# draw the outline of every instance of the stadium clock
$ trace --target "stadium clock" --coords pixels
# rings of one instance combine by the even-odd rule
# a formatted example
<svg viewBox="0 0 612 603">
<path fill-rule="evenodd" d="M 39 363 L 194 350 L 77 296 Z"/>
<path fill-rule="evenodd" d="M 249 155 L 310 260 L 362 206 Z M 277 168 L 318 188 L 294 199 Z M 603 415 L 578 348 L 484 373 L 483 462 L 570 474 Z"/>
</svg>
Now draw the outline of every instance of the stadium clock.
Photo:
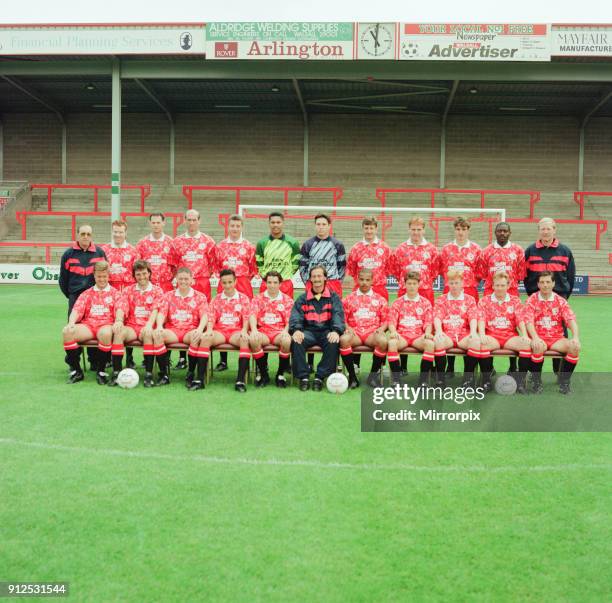
<svg viewBox="0 0 612 603">
<path fill-rule="evenodd" d="M 374 57 L 381 57 L 387 55 L 393 46 L 394 40 L 394 34 L 390 24 L 374 23 L 369 25 L 361 32 L 360 41 L 361 49 L 368 55 Z"/>
</svg>

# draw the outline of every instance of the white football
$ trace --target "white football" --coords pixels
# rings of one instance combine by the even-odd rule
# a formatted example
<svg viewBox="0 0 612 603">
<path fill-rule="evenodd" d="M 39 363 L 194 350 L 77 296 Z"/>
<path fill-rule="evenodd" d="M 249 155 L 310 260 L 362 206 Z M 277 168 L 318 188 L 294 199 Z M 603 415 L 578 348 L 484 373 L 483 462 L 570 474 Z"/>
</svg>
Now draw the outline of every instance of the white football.
<svg viewBox="0 0 612 603">
<path fill-rule="evenodd" d="M 517 383 L 515 379 L 510 375 L 500 375 L 495 382 L 495 390 L 498 394 L 505 395 L 511 395 L 515 393 L 517 389 Z"/>
<path fill-rule="evenodd" d="M 121 371 L 117 377 L 117 383 L 120 387 L 125 389 L 129 389 L 133 388 L 137 386 L 139 382 L 139 375 L 134 369 L 126 368 Z"/>
<path fill-rule="evenodd" d="M 339 394 L 345 393 L 348 388 L 348 380 L 346 376 L 342 373 L 335 372 L 331 374 L 327 379 L 327 388 L 330 393 Z"/>
</svg>

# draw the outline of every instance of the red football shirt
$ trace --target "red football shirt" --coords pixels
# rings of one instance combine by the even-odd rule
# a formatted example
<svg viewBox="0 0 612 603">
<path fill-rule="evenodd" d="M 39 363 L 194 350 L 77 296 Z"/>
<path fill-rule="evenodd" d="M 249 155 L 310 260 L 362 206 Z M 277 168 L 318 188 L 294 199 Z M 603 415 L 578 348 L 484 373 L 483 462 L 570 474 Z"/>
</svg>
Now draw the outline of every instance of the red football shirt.
<svg viewBox="0 0 612 603">
<path fill-rule="evenodd" d="M 211 237 L 203 233 L 199 232 L 194 236 L 185 233 L 175 238 L 172 246 L 175 262 L 177 267 L 187 267 L 191 270 L 194 279 L 210 277 L 215 269 L 215 242 Z"/>
<path fill-rule="evenodd" d="M 387 302 L 383 297 L 376 293 L 372 289 L 367 293 L 363 293 L 358 289 L 350 294 L 342 300 L 344 308 L 346 324 L 357 332 L 368 333 L 375 330 L 388 321 L 388 307 Z"/>
<path fill-rule="evenodd" d="M 122 294 L 126 311 L 125 316 L 125 325 L 137 329 L 144 327 L 149 319 L 153 311 L 160 308 L 163 304 L 164 293 L 160 287 L 149 283 L 147 287 L 143 290 L 136 284 L 125 289 Z"/>
<path fill-rule="evenodd" d="M 288 325 L 290 313 L 293 306 L 293 299 L 281 291 L 275 299 L 269 297 L 268 289 L 254 298 L 251 303 L 251 314 L 257 317 L 257 327 L 273 330 L 282 330 Z"/>
<path fill-rule="evenodd" d="M 462 292 L 458 298 L 454 298 L 448 293 L 441 296 L 436 300 L 434 308 L 434 318 L 440 318 L 443 330 L 450 338 L 463 338 L 470 330 L 470 321 L 478 318 L 477 308 L 476 303 L 473 297 Z"/>
<path fill-rule="evenodd" d="M 509 284 L 509 289 L 517 289 L 519 281 L 523 280 L 525 276 L 525 256 L 523 248 L 519 245 L 509 242 L 503 248 L 496 241 L 482 250 L 479 265 L 479 275 L 485 282 L 485 291 L 490 293 L 493 289 L 493 284 L 492 280 L 495 273 L 500 271 L 504 271 L 508 273 L 510 277 Z"/>
<path fill-rule="evenodd" d="M 248 325 L 249 317 L 251 313 L 250 301 L 247 296 L 235 290 L 233 297 L 228 297 L 223 293 L 217 295 L 212 301 L 210 305 L 210 315 L 213 327 L 224 331 L 233 330 L 241 330 L 244 325 Z"/>
<path fill-rule="evenodd" d="M 409 298 L 406 294 L 395 300 L 391 307 L 389 323 L 393 325 L 398 333 L 406 339 L 416 339 L 424 334 L 427 325 L 433 325 L 433 313 L 431 303 L 425 297 L 418 295 L 413 299 Z"/>
<path fill-rule="evenodd" d="M 179 290 L 170 291 L 164 294 L 161 305 L 159 309 L 159 313 L 165 316 L 165 327 L 170 329 L 189 330 L 194 329 L 198 327 L 203 315 L 209 313 L 209 306 L 205 296 L 199 292 L 191 288 L 185 298 L 181 295 Z"/>
<path fill-rule="evenodd" d="M 86 323 L 96 328 L 105 325 L 114 323 L 116 311 L 120 308 L 125 309 L 120 292 L 116 289 L 108 285 L 103 289 L 98 289 L 95 285 L 82 293 L 78 298 L 73 308 L 73 312 L 76 312 L 78 322 Z"/>
<path fill-rule="evenodd" d="M 446 275 L 449 271 L 454 270 L 459 271 L 463 273 L 463 284 L 464 288 L 476 288 L 480 280 L 479 272 L 481 249 L 479 245 L 471 241 L 466 242 L 464 245 L 460 246 L 454 241 L 444 245 L 440 253 L 440 272 L 446 281 Z"/>
<path fill-rule="evenodd" d="M 105 253 L 110 267 L 109 274 L 109 281 L 111 285 L 118 288 L 135 282 L 132 273 L 132 267 L 134 262 L 137 258 L 136 248 L 127 242 L 121 247 L 115 246 L 113 243 L 105 244 L 101 246 Z"/>
<path fill-rule="evenodd" d="M 138 243 L 136 247 L 138 258 L 148 261 L 152 268 L 151 282 L 155 284 L 172 281 L 174 275 L 175 263 L 172 248 L 172 238 L 164 234 L 160 239 L 156 239 L 151 235 L 144 238 Z"/>
<path fill-rule="evenodd" d="M 494 294 L 490 294 L 483 297 L 478 304 L 478 320 L 485 321 L 485 333 L 500 341 L 506 340 L 517 335 L 517 327 L 520 322 L 524 320 L 524 309 L 520 300 L 518 297 L 507 294 L 502 301 L 497 300 Z"/>
<path fill-rule="evenodd" d="M 398 281 L 400 288 L 403 286 L 406 273 L 411 271 L 415 271 L 419 273 L 421 278 L 419 284 L 419 289 L 432 289 L 433 282 L 440 272 L 440 255 L 436 246 L 424 240 L 420 245 L 415 245 L 409 240 L 400 244 L 393 253 L 392 258 L 392 273 Z"/>
<path fill-rule="evenodd" d="M 542 339 L 551 340 L 559 339 L 564 337 L 563 328 L 563 323 L 568 324 L 571 320 L 575 320 L 576 316 L 566 300 L 557 294 L 553 292 L 551 298 L 547 300 L 543 298 L 540 291 L 531 295 L 527 301 L 525 307 L 525 321 L 533 324 L 537 333 Z"/>
<path fill-rule="evenodd" d="M 227 269 L 232 269 L 235 273 L 237 277 L 247 277 L 250 279 L 257 275 L 258 271 L 255 258 L 255 246 L 246 239 L 241 238 L 236 241 L 232 241 L 229 237 L 219 242 L 216 246 L 215 253 L 215 272 L 218 273 L 222 270 Z"/>
<path fill-rule="evenodd" d="M 367 268 L 373 271 L 373 286 L 386 286 L 387 282 L 387 275 L 391 272 L 390 268 L 391 260 L 391 248 L 384 242 L 377 239 L 370 243 L 363 240 L 355 244 L 351 249 L 348 256 L 346 271 L 353 279 L 357 284 L 358 275 L 361 269 Z"/>
</svg>

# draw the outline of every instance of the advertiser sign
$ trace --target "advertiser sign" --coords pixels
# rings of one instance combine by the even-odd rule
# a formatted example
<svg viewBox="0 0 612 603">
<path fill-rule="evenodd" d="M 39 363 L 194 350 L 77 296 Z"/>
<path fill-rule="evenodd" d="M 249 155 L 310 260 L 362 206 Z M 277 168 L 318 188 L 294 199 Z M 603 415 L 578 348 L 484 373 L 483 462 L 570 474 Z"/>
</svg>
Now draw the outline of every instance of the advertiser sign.
<svg viewBox="0 0 612 603">
<path fill-rule="evenodd" d="M 384 59 L 393 61 L 396 57 L 397 23 L 357 23 L 356 48 L 356 59 L 379 60 Z"/>
<path fill-rule="evenodd" d="M 141 55 L 182 54 L 205 54 L 205 25 L 186 24 L 173 26 L 115 26 L 87 27 L 79 26 L 17 27 L 0 27 L 0 55 L 120 55 L 137 54 Z"/>
<path fill-rule="evenodd" d="M 551 32 L 551 54 L 554 56 L 575 56 L 608 57 L 612 56 L 612 25 L 603 26 L 589 25 L 583 26 L 553 26 Z"/>
<path fill-rule="evenodd" d="M 419 24 L 403 23 L 400 27 L 400 44 L 399 59 L 404 60 L 485 61 L 550 61 L 549 39 L 547 33 L 547 25 L 541 24 Z"/>
<path fill-rule="evenodd" d="M 57 286 L 59 278 L 59 265 L 25 264 L 0 264 L 0 284 L 53 284 Z"/>
<path fill-rule="evenodd" d="M 352 60 L 354 53 L 353 47 L 354 33 L 353 23 L 315 22 L 211 22 L 206 25 L 206 54 L 208 59 L 245 59 L 266 60 L 270 59 L 293 60 Z"/>
</svg>

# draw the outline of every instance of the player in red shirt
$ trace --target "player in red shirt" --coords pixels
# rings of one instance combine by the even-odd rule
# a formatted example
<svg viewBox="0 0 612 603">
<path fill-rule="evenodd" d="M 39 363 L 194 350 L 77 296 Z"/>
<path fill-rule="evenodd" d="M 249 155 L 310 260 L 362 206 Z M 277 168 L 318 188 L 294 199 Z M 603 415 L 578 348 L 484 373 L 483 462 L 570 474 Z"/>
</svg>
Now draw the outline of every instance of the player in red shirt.
<svg viewBox="0 0 612 603">
<path fill-rule="evenodd" d="M 447 350 L 455 346 L 467 351 L 467 356 L 465 356 L 464 387 L 474 387 L 474 370 L 480 356 L 480 339 L 477 332 L 477 307 L 473 297 L 465 293 L 463 289 L 463 271 L 456 270 L 447 272 L 445 280 L 448 284 L 449 291 L 437 299 L 434 308 L 434 329 L 435 361 L 438 385 L 444 385 L 444 368 Z"/>
<path fill-rule="evenodd" d="M 154 351 L 158 361 L 159 373 L 158 386 L 163 386 L 170 383 L 168 372 L 168 354 L 165 344 L 182 343 L 189 345 L 189 357 L 194 361 L 187 379 L 187 386 L 190 390 L 203 389 L 205 372 L 210 350 L 209 346 L 205 343 L 203 334 L 209 318 L 209 306 L 204 295 L 191 287 L 193 280 L 191 270 L 186 267 L 181 267 L 176 272 L 177 290 L 165 293 L 159 309 L 156 321 L 156 329 L 153 334 L 153 340 Z M 194 365 L 197 365 L 198 379 L 191 382 Z"/>
<path fill-rule="evenodd" d="M 358 289 L 350 294 L 342 301 L 344 309 L 346 326 L 344 334 L 340 336 L 339 349 L 341 357 L 346 367 L 349 377 L 349 389 L 356 389 L 360 384 L 355 372 L 353 346 L 364 345 L 374 349 L 372 366 L 367 382 L 372 387 L 380 386 L 380 380 L 379 373 L 386 357 L 387 341 L 385 334 L 388 321 L 388 311 L 387 300 L 375 292 L 372 287 L 373 273 L 372 269 L 361 269 L 358 275 Z"/>
<path fill-rule="evenodd" d="M 228 219 L 228 237 L 217 244 L 215 251 L 215 272 L 219 274 L 220 270 L 231 269 L 236 273 L 236 289 L 240 292 L 245 294 L 249 299 L 253 299 L 253 291 L 251 283 L 252 278 L 258 274 L 258 270 L 255 257 L 255 246 L 242 236 L 243 222 L 242 216 L 235 214 Z M 215 367 L 215 371 L 222 371 L 227 370 L 227 352 L 220 352 L 220 361 Z M 217 291 L 218 294 L 223 290 L 222 286 L 219 280 Z"/>
<path fill-rule="evenodd" d="M 250 352 L 248 330 L 251 311 L 251 304 L 249 298 L 236 290 L 236 277 L 233 270 L 221 270 L 220 279 L 224 292 L 215 297 L 210 306 L 210 321 L 203 338 L 208 348 L 227 343 L 239 348 L 239 360 L 237 377 L 234 389 L 239 392 L 246 392 L 245 376 L 249 366 Z"/>
<path fill-rule="evenodd" d="M 554 277 L 552 271 L 542 271 L 538 277 L 538 286 L 539 292 L 530 296 L 526 304 L 526 315 L 525 320 L 528 332 L 531 337 L 532 347 L 531 367 L 533 388 L 535 393 L 540 393 L 542 389 L 541 376 L 544 353 L 547 349 L 565 354 L 558 376 L 560 393 L 565 394 L 570 392 L 570 383 L 571 375 L 579 359 L 579 354 L 581 347 L 576 316 L 565 299 L 553 291 L 554 283 Z M 572 331 L 572 339 L 565 338 L 563 328 L 564 324 Z"/>
<path fill-rule="evenodd" d="M 80 352 L 79 343 L 97 338 L 99 352 L 96 356 L 95 368 L 97 373 L 96 380 L 98 384 L 103 385 L 108 384 L 108 376 L 104 370 L 110 353 L 113 331 L 122 329 L 122 323 L 115 321 L 115 316 L 118 309 L 122 307 L 121 294 L 109 285 L 109 264 L 105 261 L 98 261 L 94 267 L 94 273 L 95 285 L 82 293 L 75 303 L 69 317 L 68 323 L 63 329 L 63 343 L 66 354 L 66 360 L 71 369 L 68 383 L 76 383 L 83 380 L 84 376 L 80 363 Z"/>
<path fill-rule="evenodd" d="M 136 248 L 127 242 L 126 237 L 128 225 L 125 221 L 120 220 L 116 220 L 111 224 L 112 234 L 112 242 L 101 246 L 105 253 L 110 266 L 110 285 L 114 288 L 120 291 L 129 286 L 134 284 L 134 280 L 132 267 L 137 258 L 137 253 Z M 135 368 L 132 355 L 132 348 L 127 348 L 126 353 L 127 353 L 126 366 L 129 368 Z"/>
<path fill-rule="evenodd" d="M 446 274 L 450 271 L 461 271 L 463 275 L 463 289 L 464 293 L 473 297 L 477 304 L 479 300 L 477 288 L 480 278 L 480 265 L 481 249 L 479 245 L 469 240 L 469 233 L 471 226 L 470 221 L 463 217 L 459 217 L 454 220 L 453 225 L 456 239 L 444 245 L 440 252 L 440 274 Z M 447 364 L 447 373 L 454 374 L 455 356 L 449 356 Z M 443 293 L 447 293 L 449 288 L 446 282 Z"/>
<path fill-rule="evenodd" d="M 379 295 L 388 300 L 387 281 L 387 276 L 391 271 L 391 249 L 386 243 L 378 239 L 377 234 L 378 223 L 374 217 L 367 217 L 362 220 L 362 230 L 364 238 L 352 247 L 348 256 L 346 273 L 353 278 L 354 284 L 353 291 L 358 288 L 358 274 L 363 268 L 372 270 L 373 274 L 372 289 Z"/>
<path fill-rule="evenodd" d="M 510 225 L 505 222 L 499 222 L 495 228 L 496 241 L 484 248 L 481 253 L 478 272 L 480 277 L 485 281 L 484 295 L 490 295 L 493 291 L 493 276 L 498 272 L 502 271 L 508 274 L 509 279 L 508 294 L 518 296 L 518 283 L 525 278 L 525 252 L 521 246 L 510 241 L 511 231 Z M 516 358 L 510 357 L 510 373 L 516 372 Z"/>
<path fill-rule="evenodd" d="M 410 238 L 402 243 L 393 251 L 391 263 L 393 273 L 398 283 L 398 289 L 397 298 L 405 294 L 405 279 L 407 272 L 414 271 L 420 274 L 418 295 L 428 299 L 433 308 L 434 303 L 433 282 L 439 274 L 439 251 L 435 245 L 427 241 L 424 237 L 425 223 L 421 217 L 413 217 L 409 223 Z"/>
<path fill-rule="evenodd" d="M 139 241 L 136 247 L 138 259 L 146 260 L 150 265 L 152 270 L 151 281 L 154 284 L 159 286 L 164 292 L 173 291 L 172 281 L 176 267 L 172 250 L 172 238 L 164 233 L 165 217 L 162 213 L 152 213 L 149 217 L 149 221 L 151 230 L 151 234 Z"/>
<path fill-rule="evenodd" d="M 396 299 L 391 307 L 389 322 L 389 348 L 388 357 L 393 381 L 399 384 L 401 375 L 399 352 L 408 347 L 413 347 L 423 352 L 420 369 L 419 384 L 428 385 L 429 375 L 433 369 L 435 345 L 432 332 L 433 326 L 433 313 L 432 306 L 428 299 L 419 294 L 421 274 L 416 271 L 410 271 L 405 275 L 404 284 L 404 294 Z"/>
<path fill-rule="evenodd" d="M 123 307 L 117 311 L 116 321 L 124 324 L 123 329 L 115 334 L 111 351 L 113 366 L 113 373 L 109 385 L 116 386 L 118 374 L 121 370 L 122 359 L 125 348 L 124 342 L 142 341 L 143 346 L 145 369 L 145 376 L 143 384 L 147 388 L 153 386 L 153 365 L 155 357 L 165 349 L 161 345 L 159 352 L 153 347 L 153 333 L 159 308 L 163 302 L 164 292 L 157 286 L 150 283 L 151 268 L 147 261 L 137 260 L 133 265 L 132 269 L 136 284 L 125 288 L 122 294 L 123 298 Z"/>
<path fill-rule="evenodd" d="M 256 378 L 255 387 L 265 387 L 270 381 L 266 355 L 262 348 L 270 343 L 279 347 L 279 364 L 275 382 L 277 387 L 285 389 L 287 384 L 284 374 L 289 368 L 291 337 L 288 332 L 289 317 L 293 306 L 293 299 L 279 290 L 283 278 L 278 271 L 270 271 L 265 276 L 266 289 L 252 301 L 251 306 L 250 326 L 251 330 L 250 341 L 251 351 L 259 370 L 259 374 Z"/>
<path fill-rule="evenodd" d="M 511 350 L 519 353 L 519 372 L 512 371 L 517 382 L 517 391 L 522 394 L 526 393 L 525 384 L 525 378 L 530 366 L 531 350 L 531 342 L 527 334 L 524 319 L 524 309 L 519 297 L 509 294 L 509 287 L 510 277 L 504 270 L 495 274 L 492 279 L 494 292 L 483 296 L 478 305 L 478 330 L 481 342 L 481 353 L 479 362 L 483 379 L 482 385 L 488 392 L 491 388 L 491 377 L 493 370 L 493 359 L 490 352 L 499 349 Z"/>
</svg>

